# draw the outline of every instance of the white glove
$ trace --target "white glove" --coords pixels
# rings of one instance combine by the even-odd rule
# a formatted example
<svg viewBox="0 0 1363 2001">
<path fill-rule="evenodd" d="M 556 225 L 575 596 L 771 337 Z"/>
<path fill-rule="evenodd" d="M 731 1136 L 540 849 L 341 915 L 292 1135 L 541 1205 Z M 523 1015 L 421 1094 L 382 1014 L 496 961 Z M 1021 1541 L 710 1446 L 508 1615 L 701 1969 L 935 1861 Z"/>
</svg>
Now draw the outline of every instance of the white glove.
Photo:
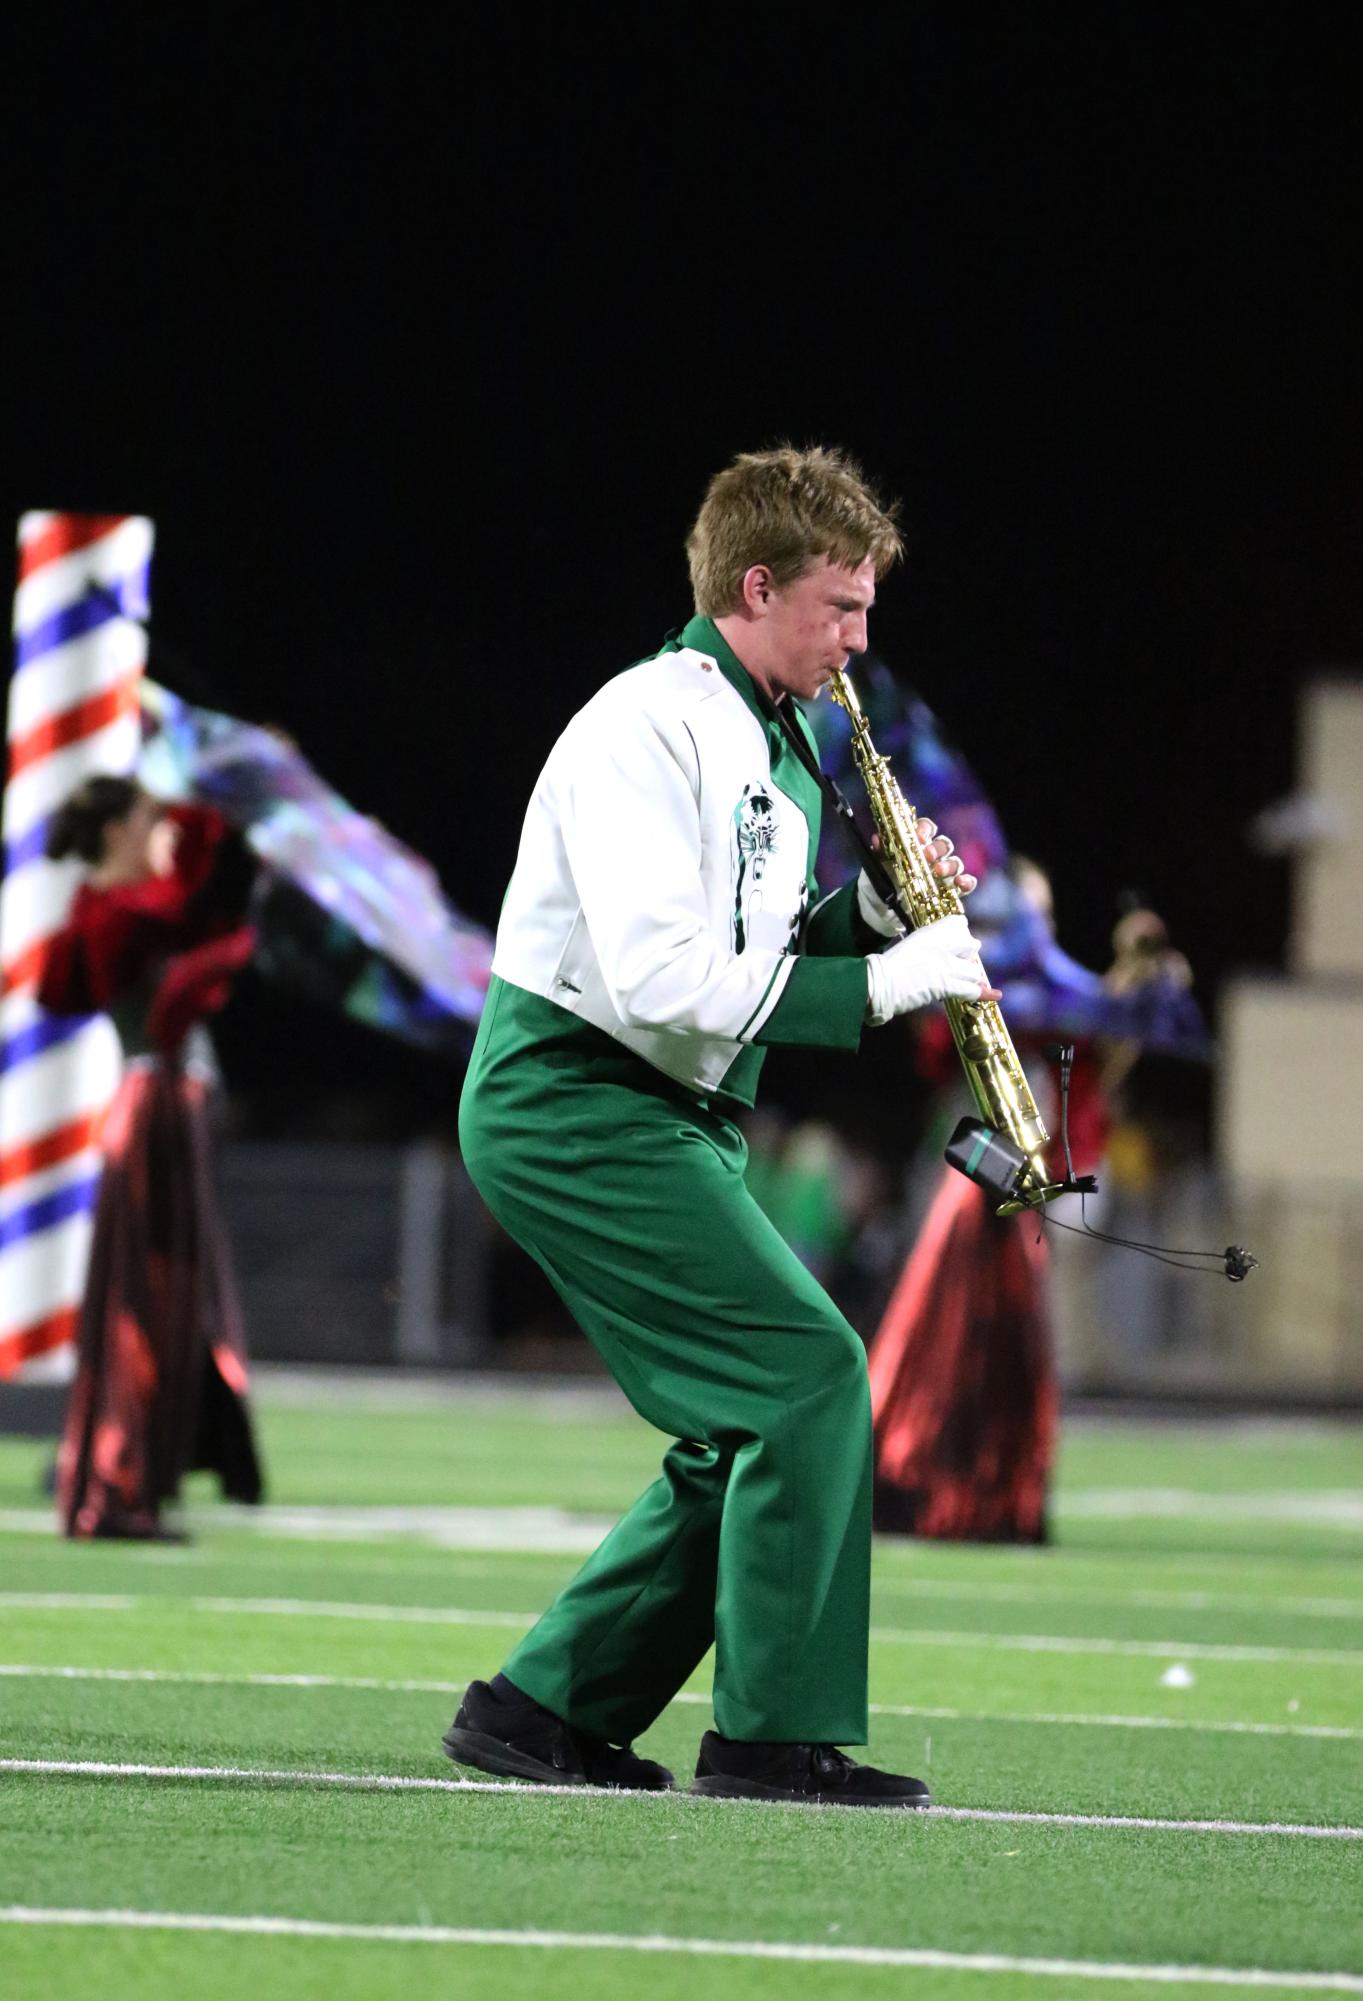
<svg viewBox="0 0 1363 2001">
<path fill-rule="evenodd" d="M 877 1027 L 906 1012 L 948 997 L 979 1000 L 987 981 L 978 955 L 980 950 L 964 916 L 952 914 L 913 931 L 886 952 L 868 957 L 868 1022 Z"/>
<path fill-rule="evenodd" d="M 863 868 L 857 880 L 857 900 L 860 913 L 867 925 L 880 936 L 886 938 L 900 938 L 906 934 L 906 928 L 900 918 L 883 900 L 874 887 L 867 872 Z"/>
</svg>

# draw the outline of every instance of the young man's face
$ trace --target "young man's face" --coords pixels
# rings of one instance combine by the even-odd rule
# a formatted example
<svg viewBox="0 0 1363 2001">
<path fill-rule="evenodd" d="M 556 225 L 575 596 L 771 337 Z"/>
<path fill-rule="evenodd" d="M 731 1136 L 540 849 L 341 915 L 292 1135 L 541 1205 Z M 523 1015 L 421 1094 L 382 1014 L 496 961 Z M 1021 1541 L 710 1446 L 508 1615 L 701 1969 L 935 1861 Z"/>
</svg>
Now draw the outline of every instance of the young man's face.
<svg viewBox="0 0 1363 2001">
<path fill-rule="evenodd" d="M 867 616 L 875 597 L 875 564 L 869 557 L 853 570 L 824 560 L 783 588 L 772 585 L 761 624 L 767 678 L 772 694 L 789 693 L 800 699 L 813 699 L 824 689 L 833 673 L 847 666 L 849 657 L 867 650 Z"/>
</svg>

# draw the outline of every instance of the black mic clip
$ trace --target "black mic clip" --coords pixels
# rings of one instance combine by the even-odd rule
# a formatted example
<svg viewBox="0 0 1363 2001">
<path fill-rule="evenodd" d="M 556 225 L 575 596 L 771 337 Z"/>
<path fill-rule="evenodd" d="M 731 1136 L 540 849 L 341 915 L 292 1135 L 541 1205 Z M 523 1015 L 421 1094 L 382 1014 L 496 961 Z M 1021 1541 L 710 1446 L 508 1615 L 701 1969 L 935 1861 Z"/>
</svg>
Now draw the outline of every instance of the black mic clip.
<svg viewBox="0 0 1363 2001">
<path fill-rule="evenodd" d="M 1224 1275 L 1233 1282 L 1242 1282 L 1259 1264 L 1259 1260 L 1242 1246 L 1229 1245 L 1224 1252 Z"/>
</svg>

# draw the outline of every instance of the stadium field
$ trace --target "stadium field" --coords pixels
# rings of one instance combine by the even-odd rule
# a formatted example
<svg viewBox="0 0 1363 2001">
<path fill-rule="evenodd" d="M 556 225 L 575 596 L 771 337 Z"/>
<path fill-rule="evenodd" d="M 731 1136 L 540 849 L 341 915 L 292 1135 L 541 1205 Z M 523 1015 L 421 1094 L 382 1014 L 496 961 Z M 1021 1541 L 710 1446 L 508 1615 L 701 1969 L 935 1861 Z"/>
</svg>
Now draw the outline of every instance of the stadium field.
<svg viewBox="0 0 1363 2001">
<path fill-rule="evenodd" d="M 943 2000 L 1363 1991 L 1363 1446 L 1355 1429 L 1318 1423 L 1074 1421 L 1067 1427 L 1052 1546 L 1042 1551 L 879 1542 L 875 1564 L 871 1758 L 928 1779 L 939 1805 L 922 1816 L 549 1791 L 483 1782 L 446 1762 L 438 1744 L 467 1678 L 487 1672 L 655 1468 L 661 1441 L 606 1391 L 264 1375 L 258 1398 L 272 1502 L 255 1514 L 217 1506 L 205 1481 L 191 1483 L 186 1547 L 60 1543 L 38 1489 L 47 1447 L 0 1440 L 0 1985 L 5 2001 L 187 1997 L 533 1997 L 942 1996 Z M 703 1671 L 643 1743 L 684 1777 L 709 1716 Z"/>
</svg>

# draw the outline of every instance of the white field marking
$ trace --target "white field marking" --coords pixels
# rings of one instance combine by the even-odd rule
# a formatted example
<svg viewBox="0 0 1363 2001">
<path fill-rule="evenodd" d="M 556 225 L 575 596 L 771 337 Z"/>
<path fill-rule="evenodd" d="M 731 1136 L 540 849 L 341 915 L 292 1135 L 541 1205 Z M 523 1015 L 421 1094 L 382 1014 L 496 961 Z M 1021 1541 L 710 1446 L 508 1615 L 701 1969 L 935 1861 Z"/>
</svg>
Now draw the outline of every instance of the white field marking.
<svg viewBox="0 0 1363 2001">
<path fill-rule="evenodd" d="M 1134 1716 L 1077 1713 L 997 1712 L 965 1711 L 945 1706 L 869 1704 L 870 1714 L 899 1718 L 1074 1727 L 1141 1729 L 1331 1739 L 1348 1741 L 1363 1740 L 1363 1728 L 1325 1725 L 1302 1725 L 1234 1720 L 1214 1721 L 1139 1715 Z M 709 1697 L 684 1694 L 673 1700 L 709 1702 Z"/>
<path fill-rule="evenodd" d="M 163 1611 L 179 1608 L 201 1613 L 237 1616 L 311 1616 L 383 1623 L 403 1623 L 527 1629 L 541 1616 L 538 1612 L 479 1611 L 453 1607 L 402 1606 L 291 1599 L 261 1599 L 206 1596 L 0 1592 L 0 1607 L 35 1610 L 133 1612 L 155 1607 Z"/>
<path fill-rule="evenodd" d="M 1357 1489 L 1319 1490 L 1315 1492 L 1265 1491 L 1226 1494 L 1179 1488 L 1110 1488 L 1057 1491 L 1054 1504 L 1056 1516 L 1080 1519 L 1132 1519 L 1182 1517 L 1203 1522 L 1232 1523 L 1274 1521 L 1288 1524 L 1355 1529 L 1363 1528 L 1363 1493 Z"/>
<path fill-rule="evenodd" d="M 443 1550 L 580 1556 L 594 1550 L 615 1523 L 613 1517 L 576 1514 L 554 1507 L 332 1507 L 267 1507 L 234 1509 L 222 1506 L 187 1510 L 184 1519 L 192 1529 L 239 1531 L 270 1540 L 376 1542 L 392 1539 L 410 1540 Z M 55 1526 L 50 1509 L 0 1509 L 0 1531 L 52 1535 Z"/>
<path fill-rule="evenodd" d="M 156 1930 L 191 1933 L 279 1936 L 389 1943 L 625 1952 L 1028 1975 L 1045 1977 L 1349 1993 L 1363 1993 L 1363 1976 L 1348 1973 L 1294 1972 L 1260 1968 L 1092 1961 L 993 1954 L 967 1954 L 934 1949 L 822 1944 L 795 1942 L 533 1930 L 514 1931 L 428 1925 L 362 1924 L 278 1916 L 0 1906 L 0 1924 Z"/>
<path fill-rule="evenodd" d="M 197 1531 L 257 1530 L 275 1541 L 309 1543 L 336 1538 L 359 1547 L 410 1531 L 410 1539 L 445 1554 L 537 1559 L 557 1571 L 557 1556 L 593 1548 L 612 1524 L 606 1517 L 578 1517 L 562 1511 L 507 1508 L 451 1509 L 436 1507 L 364 1509 L 305 1508 L 275 1511 L 211 1504 L 187 1509 L 184 1519 Z M 1363 1597 L 1284 1597 L 1269 1589 L 1258 1591 L 1112 1589 L 1030 1582 L 956 1581 L 917 1574 L 923 1551 L 906 1547 L 902 1537 L 877 1537 L 877 1547 L 908 1559 L 914 1568 L 908 1578 L 876 1579 L 876 1596 L 911 1599 L 924 1597 L 1002 1602 L 1095 1604 L 1178 1610 L 1251 1610 L 1276 1614 L 1363 1619 Z M 132 1560 L 152 1564 L 209 1562 L 222 1553 L 201 1547 L 130 1546 L 124 1553 Z M 0 1509 L 0 1531 L 52 1537 L 55 1523 L 50 1508 Z M 1212 1552 L 1193 1557 L 1170 1557 L 1168 1567 L 1206 1569 L 1210 1565 L 1240 1560 Z M 495 1563 L 471 1561 L 458 1565 L 459 1576 L 503 1575 Z M 533 1516 L 563 1522 L 562 1541 L 552 1523 L 543 1542 L 527 1522 Z M 1045 1563 L 1046 1556 L 1022 1548 L 1013 1553 L 1025 1563 Z M 299 1526 L 286 1532 L 278 1525 L 285 1516 Z M 422 1568 L 434 1567 L 435 1557 L 422 1561 Z"/>
<path fill-rule="evenodd" d="M 520 1409 L 542 1408 L 557 1416 L 594 1403 L 611 1407 L 639 1433 L 639 1421 L 622 1392 L 605 1373 L 578 1376 L 527 1372 L 511 1376 L 499 1370 L 418 1370 L 404 1367 L 352 1370 L 322 1364 L 261 1362 L 252 1366 L 253 1403 L 265 1409 L 276 1403 L 316 1410 L 342 1404 L 370 1411 L 399 1407 L 429 1415 L 432 1404 L 496 1403 Z M 1114 1433 L 1129 1434 L 1133 1429 L 1165 1439 L 1209 1439 L 1310 1446 L 1354 1436 L 1354 1420 L 1348 1417 L 1247 1414 L 1234 1417 L 1195 1415 L 1130 1416 L 1106 1409 L 1078 1409 L 1067 1416 L 1067 1429 L 1100 1442 Z"/>
<path fill-rule="evenodd" d="M 153 1607 L 241 1617 L 260 1616 L 332 1618 L 362 1622 L 461 1626 L 526 1630 L 541 1616 L 536 1612 L 291 1599 L 202 1596 L 2 1592 L 0 1607 L 36 1610 L 140 1611 Z M 1363 1666 L 1363 1651 L 1204 1643 L 1179 1640 L 1125 1640 L 1091 1637 L 872 1627 L 871 1640 L 892 1644 L 1066 1654 L 1212 1660 L 1262 1664 L 1274 1663 L 1352 1667 Z"/>
<path fill-rule="evenodd" d="M 243 1673 L 0 1663 L 0 1678 L 84 1680 L 122 1683 L 268 1687 L 456 1696 L 464 1692 L 467 1682 L 432 1678 L 380 1678 L 280 1672 Z M 869 1703 L 869 1714 L 882 1717 L 1048 1726 L 1159 1730 L 1349 1741 L 1363 1741 L 1363 1727 L 1232 1720 L 1202 1720 L 1170 1717 L 1038 1712 L 980 1712 L 940 1706 Z M 712 1697 L 701 1691 L 680 1691 L 671 1699 L 676 1704 L 710 1707 Z"/>
<path fill-rule="evenodd" d="M 145 1600 L 128 1594 L 74 1594 L 8 1592 L 0 1594 L 0 1604 L 17 1609 L 39 1610 L 87 1609 L 93 1611 L 134 1611 Z"/>
<path fill-rule="evenodd" d="M 239 1529 L 276 1540 L 378 1542 L 394 1538 L 409 1539 L 443 1551 L 551 1556 L 590 1553 L 613 1525 L 608 1518 L 576 1516 L 556 1508 L 322 1507 L 190 1510 L 187 1518 L 195 1527 Z M 877 1583 L 877 1595 L 909 1599 L 939 1598 L 986 1602 L 1067 1603 L 1173 1610 L 1249 1610 L 1274 1614 L 1363 1620 L 1363 1598 L 1272 1597 L 1265 1594 L 1205 1591 L 1101 1590 L 1025 1582 L 969 1582 L 919 1577 Z M 54 1522 L 49 1509 L 0 1509 L 0 1531 L 52 1535 Z M 182 1561 L 192 1552 L 178 1549 L 171 1554 Z"/>
<path fill-rule="evenodd" d="M 566 1510 L 552 1506 L 310 1505 L 234 1508 L 224 1503 L 189 1509 L 188 1520 L 199 1525 L 228 1527 L 269 1538 L 304 1540 L 376 1540 L 392 1536 L 410 1538 L 444 1548 L 574 1554 L 593 1549 L 614 1524 L 614 1517 Z M 1363 1494 L 1345 1489 L 1314 1493 L 1264 1492 L 1235 1495 L 1200 1493 L 1192 1489 L 1126 1489 L 1063 1490 L 1054 1501 L 1057 1513 L 1079 1519 L 1186 1518 L 1214 1522 L 1275 1521 L 1316 1527 L 1363 1528 Z M 52 1528 L 52 1512 L 38 1507 L 0 1510 L 0 1528 L 19 1533 L 49 1533 Z"/>
<path fill-rule="evenodd" d="M 519 1375 L 512 1377 L 497 1371 L 346 1370 L 306 1364 L 255 1363 L 252 1367 L 253 1402 L 261 1408 L 305 1408 L 309 1413 L 344 1408 L 366 1413 L 396 1412 L 428 1417 L 440 1405 L 507 1407 L 519 1413 L 560 1419 L 576 1416 L 619 1415 L 637 1431 L 639 1421 L 623 1393 L 608 1376 Z"/>
<path fill-rule="evenodd" d="M 1269 1593 L 1229 1592 L 1199 1590 L 1097 1589 L 1075 1586 L 917 1578 L 907 1581 L 876 1581 L 876 1595 L 908 1599 L 926 1597 L 997 1602 L 1090 1604 L 1188 1611 L 1247 1610 L 1273 1615 L 1351 1618 L 1363 1622 L 1363 1598 L 1281 1597 Z"/>
<path fill-rule="evenodd" d="M 1353 1667 L 1363 1666 L 1363 1651 L 1291 1648 L 1163 1640 L 1142 1641 L 1070 1636 L 903 1629 L 872 1627 L 870 1638 L 883 1643 L 1067 1654 L 1211 1660 L 1246 1663 L 1283 1663 Z"/>
<path fill-rule="evenodd" d="M 493 1794 L 648 1799 L 652 1801 L 745 1808 L 769 1808 L 775 1802 L 750 1800 L 698 1801 L 683 1793 L 640 1793 L 587 1785 L 558 1785 L 495 1780 L 455 1780 L 431 1777 L 264 1768 L 175 1766 L 144 1763 L 0 1758 L 0 1771 L 39 1776 L 135 1777 L 179 1781 L 244 1781 L 277 1786 L 322 1786 L 345 1790 Z M 1363 1827 L 1283 1822 L 1246 1822 L 1220 1818 L 1192 1819 L 935 1806 L 918 1812 L 921 1819 L 1077 1827 L 1123 1831 L 1151 1831 L 1363 1841 Z M 819 1811 L 864 1813 L 867 1809 L 820 1801 Z M 809 1805 L 801 1803 L 797 1810 L 809 1812 Z"/>
</svg>

